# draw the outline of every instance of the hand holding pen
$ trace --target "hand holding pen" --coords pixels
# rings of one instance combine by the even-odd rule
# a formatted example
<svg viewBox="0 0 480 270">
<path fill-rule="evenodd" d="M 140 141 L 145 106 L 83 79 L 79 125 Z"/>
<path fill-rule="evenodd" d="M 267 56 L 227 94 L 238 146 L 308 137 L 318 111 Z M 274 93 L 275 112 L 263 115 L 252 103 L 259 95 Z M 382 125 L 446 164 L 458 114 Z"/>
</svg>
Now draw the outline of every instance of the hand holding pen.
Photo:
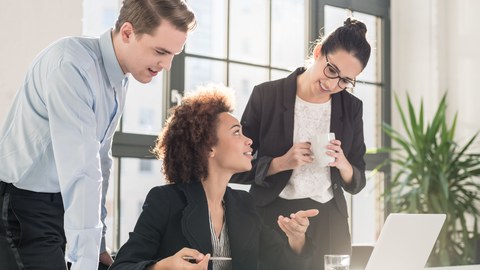
<svg viewBox="0 0 480 270">
<path fill-rule="evenodd" d="M 229 261 L 233 259 L 229 257 L 228 257 L 210 257 L 209 260 L 214 261 Z M 191 256 L 183 256 L 182 258 L 187 261 L 191 263 L 197 263 L 197 259 L 195 257 Z"/>
<path fill-rule="evenodd" d="M 187 248 L 183 248 L 172 256 L 163 259 L 146 269 L 149 270 L 165 270 L 174 269 L 197 270 L 208 270 L 208 263 L 210 259 L 210 254 L 203 255 L 203 254 L 194 249 Z M 195 261 L 195 263 L 189 262 L 189 260 L 184 258 L 190 258 Z"/>
</svg>

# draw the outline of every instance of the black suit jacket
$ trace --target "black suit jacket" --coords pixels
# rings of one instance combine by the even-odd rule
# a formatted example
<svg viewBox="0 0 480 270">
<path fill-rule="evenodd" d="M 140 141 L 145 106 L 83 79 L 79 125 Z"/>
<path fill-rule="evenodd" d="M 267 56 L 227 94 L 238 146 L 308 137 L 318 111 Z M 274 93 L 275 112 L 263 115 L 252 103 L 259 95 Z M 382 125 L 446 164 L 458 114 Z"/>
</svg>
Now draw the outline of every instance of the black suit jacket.
<svg viewBox="0 0 480 270">
<path fill-rule="evenodd" d="M 109 269 L 144 269 L 157 261 L 174 254 L 184 247 L 189 247 L 197 250 L 205 254 L 212 253 L 211 237 L 207 201 L 202 185 L 196 182 L 189 184 L 174 184 L 153 188 L 147 196 L 140 216 L 135 227 L 128 240 L 119 251 L 111 268 Z M 257 263 L 268 264 L 270 269 L 307 269 L 312 252 L 312 246 L 307 244 L 303 255 L 297 255 L 292 252 L 288 245 L 276 232 L 263 226 L 257 213 L 251 197 L 247 192 L 227 188 L 224 198 L 226 212 L 225 212 L 232 259 L 233 269 L 240 270 L 250 270 L 257 269 Z M 212 269 L 211 262 L 208 269 Z"/>
<path fill-rule="evenodd" d="M 296 84 L 297 76 L 304 72 L 305 68 L 299 68 L 287 77 L 279 80 L 268 82 L 255 86 L 246 107 L 241 120 L 244 134 L 253 140 L 253 148 L 256 154 L 251 171 L 234 175 L 231 181 L 237 183 L 252 184 L 250 191 L 257 205 L 264 206 L 273 201 L 285 187 L 291 176 L 292 170 L 285 171 L 266 177 L 271 160 L 286 153 L 293 146 L 294 118 L 294 113 L 296 94 L 297 89 Z M 363 113 L 362 101 L 345 90 L 332 95 L 331 106 L 331 115 L 330 130 L 335 133 L 335 137 L 342 142 L 341 146 L 346 157 L 353 167 L 353 181 L 347 185 L 341 177 L 338 169 L 331 167 L 331 173 L 332 187 L 336 204 L 339 210 L 344 216 L 348 216 L 346 203 L 342 188 L 353 194 L 358 193 L 366 184 L 364 155 L 366 150 L 364 142 L 362 113 Z"/>
</svg>

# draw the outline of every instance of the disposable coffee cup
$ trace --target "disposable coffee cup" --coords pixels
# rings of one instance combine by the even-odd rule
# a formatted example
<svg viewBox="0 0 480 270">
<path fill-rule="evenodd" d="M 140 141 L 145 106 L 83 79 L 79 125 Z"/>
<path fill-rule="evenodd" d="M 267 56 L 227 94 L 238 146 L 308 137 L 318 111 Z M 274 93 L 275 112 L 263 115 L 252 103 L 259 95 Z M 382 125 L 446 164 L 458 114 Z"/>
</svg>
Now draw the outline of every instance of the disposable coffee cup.
<svg viewBox="0 0 480 270">
<path fill-rule="evenodd" d="M 314 136 L 310 139 L 311 145 L 311 149 L 313 153 L 315 161 L 317 165 L 323 167 L 328 166 L 328 164 L 335 161 L 335 158 L 330 156 L 325 152 L 329 151 L 326 146 L 330 145 L 330 141 L 335 139 L 335 134 L 333 133 L 319 133 Z"/>
</svg>

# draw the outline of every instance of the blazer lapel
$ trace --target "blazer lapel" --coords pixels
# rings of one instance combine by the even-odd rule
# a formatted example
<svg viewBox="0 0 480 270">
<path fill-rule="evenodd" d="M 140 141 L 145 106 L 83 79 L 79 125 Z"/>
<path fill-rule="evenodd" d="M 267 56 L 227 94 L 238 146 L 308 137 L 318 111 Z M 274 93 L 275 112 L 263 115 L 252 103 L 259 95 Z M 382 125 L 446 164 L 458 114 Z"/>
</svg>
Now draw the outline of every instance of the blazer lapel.
<svg viewBox="0 0 480 270">
<path fill-rule="evenodd" d="M 208 208 L 205 194 L 201 183 L 196 182 L 183 185 L 180 185 L 180 189 L 184 192 L 187 200 L 187 205 L 183 211 L 182 222 L 182 231 L 192 248 L 196 249 L 205 254 L 208 253 L 212 253 L 211 236 L 210 229 Z"/>
<path fill-rule="evenodd" d="M 297 90 L 297 76 L 304 72 L 304 68 L 298 68 L 291 74 L 285 79 L 282 90 L 284 94 L 283 99 L 283 103 L 285 110 L 283 115 L 284 119 L 284 134 L 287 134 L 286 138 L 288 139 L 288 143 L 293 144 L 294 119 L 296 94 Z"/>
<path fill-rule="evenodd" d="M 341 92 L 333 95 L 332 94 L 331 109 L 331 119 L 330 128 L 331 132 L 335 133 L 335 138 L 339 140 L 342 140 L 343 134 L 343 127 L 342 102 L 342 97 Z"/>
</svg>

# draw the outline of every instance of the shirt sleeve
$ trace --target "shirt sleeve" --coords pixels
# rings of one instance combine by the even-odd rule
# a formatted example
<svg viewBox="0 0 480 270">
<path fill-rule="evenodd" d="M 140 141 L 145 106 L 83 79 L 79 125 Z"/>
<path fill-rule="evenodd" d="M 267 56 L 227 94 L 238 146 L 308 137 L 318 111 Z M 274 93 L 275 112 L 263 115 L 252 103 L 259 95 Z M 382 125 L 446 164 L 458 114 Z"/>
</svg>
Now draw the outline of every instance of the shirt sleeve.
<svg viewBox="0 0 480 270">
<path fill-rule="evenodd" d="M 65 211 L 64 220 L 64 227 L 67 240 L 66 258 L 73 263 L 72 270 L 89 269 L 97 269 L 98 265 L 99 251 L 102 229 L 100 204 L 102 191 L 102 178 L 100 158 L 100 143 L 97 137 L 97 124 L 94 109 L 94 96 L 83 71 L 72 63 L 60 63 L 57 68 L 49 72 L 46 79 L 45 96 L 45 101 L 48 112 L 52 144 Z"/>
<path fill-rule="evenodd" d="M 101 212 L 102 234 L 100 249 L 100 253 L 106 252 L 106 245 L 105 238 L 107 227 L 105 221 L 107 215 L 106 202 L 106 198 L 109 185 L 109 180 L 111 172 L 112 163 L 113 163 L 111 152 L 111 148 L 112 144 L 113 136 L 107 140 L 109 141 L 105 142 L 100 152 L 101 160 L 102 182 Z"/>
</svg>

